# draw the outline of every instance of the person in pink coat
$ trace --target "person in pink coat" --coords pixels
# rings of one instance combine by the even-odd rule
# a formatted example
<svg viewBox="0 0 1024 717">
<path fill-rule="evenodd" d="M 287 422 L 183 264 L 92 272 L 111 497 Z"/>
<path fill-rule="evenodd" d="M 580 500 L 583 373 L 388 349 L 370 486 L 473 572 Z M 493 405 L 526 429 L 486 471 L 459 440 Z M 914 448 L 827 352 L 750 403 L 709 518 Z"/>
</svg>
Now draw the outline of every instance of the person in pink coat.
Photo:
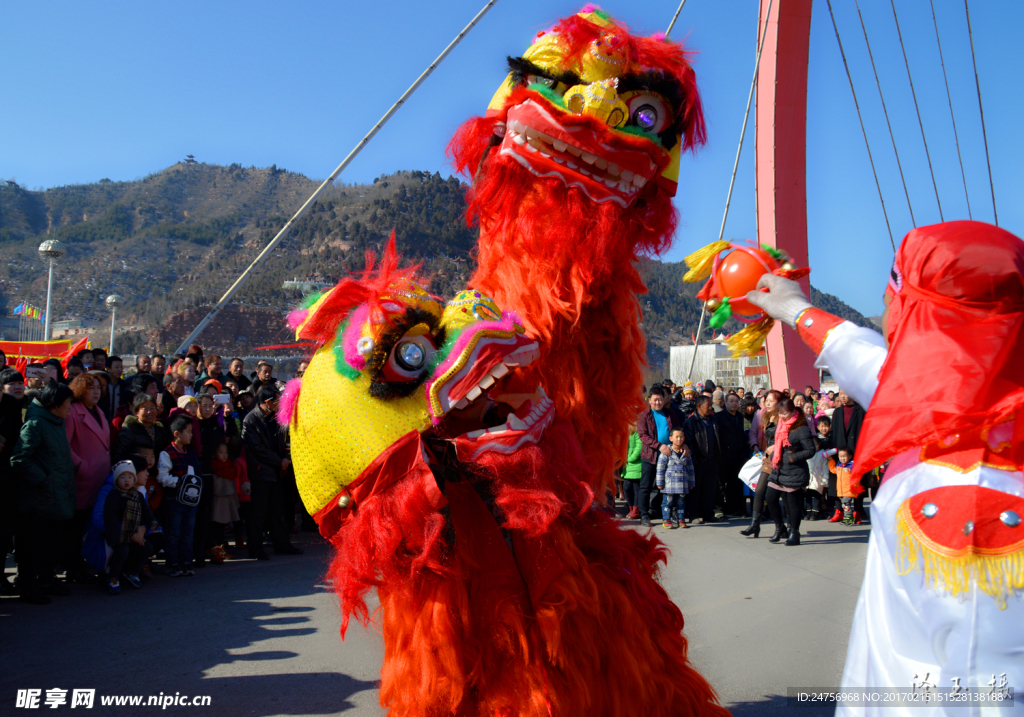
<svg viewBox="0 0 1024 717">
<path fill-rule="evenodd" d="M 74 395 L 74 400 L 65 424 L 75 469 L 76 499 L 75 512 L 71 527 L 74 532 L 70 538 L 78 548 L 76 555 L 81 555 L 81 542 L 99 490 L 110 473 L 111 465 L 111 435 L 108 421 L 97 405 L 102 392 L 101 384 L 95 376 L 80 374 L 68 384 Z M 80 575 L 82 566 L 75 566 L 76 577 L 85 577 Z"/>
</svg>

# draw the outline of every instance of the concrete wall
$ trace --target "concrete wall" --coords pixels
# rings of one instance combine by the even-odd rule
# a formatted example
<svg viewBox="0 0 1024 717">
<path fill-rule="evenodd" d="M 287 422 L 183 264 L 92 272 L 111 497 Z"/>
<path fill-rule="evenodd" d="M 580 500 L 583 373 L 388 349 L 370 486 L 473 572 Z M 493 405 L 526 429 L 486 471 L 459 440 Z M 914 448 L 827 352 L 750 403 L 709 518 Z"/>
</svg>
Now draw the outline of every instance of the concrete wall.
<svg viewBox="0 0 1024 717">
<path fill-rule="evenodd" d="M 696 347 L 697 356 L 690 379 L 694 384 L 715 377 L 715 359 L 727 357 L 729 353 L 725 346 L 721 344 L 702 344 Z M 670 346 L 670 378 L 677 384 L 682 384 L 686 381 L 695 346 Z"/>
</svg>

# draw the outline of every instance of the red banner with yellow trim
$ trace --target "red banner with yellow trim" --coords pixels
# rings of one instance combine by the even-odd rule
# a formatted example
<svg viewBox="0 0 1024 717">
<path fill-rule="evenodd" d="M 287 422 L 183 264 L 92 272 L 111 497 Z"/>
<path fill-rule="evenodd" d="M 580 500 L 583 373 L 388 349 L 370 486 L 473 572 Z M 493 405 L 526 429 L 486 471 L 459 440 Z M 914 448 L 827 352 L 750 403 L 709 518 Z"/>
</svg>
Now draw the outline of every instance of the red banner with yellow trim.
<svg viewBox="0 0 1024 717">
<path fill-rule="evenodd" d="M 53 358 L 61 358 L 71 349 L 71 342 L 67 340 L 52 340 L 50 341 L 0 341 L 0 348 L 9 359 L 20 357 L 44 359 Z"/>
</svg>

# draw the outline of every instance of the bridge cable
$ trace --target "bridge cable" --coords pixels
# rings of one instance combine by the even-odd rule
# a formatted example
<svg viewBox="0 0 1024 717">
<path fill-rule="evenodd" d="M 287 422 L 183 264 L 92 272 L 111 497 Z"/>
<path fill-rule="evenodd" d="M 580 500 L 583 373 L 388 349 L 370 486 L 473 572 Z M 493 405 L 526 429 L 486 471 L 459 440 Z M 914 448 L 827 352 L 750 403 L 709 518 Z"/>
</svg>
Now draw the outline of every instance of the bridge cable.
<svg viewBox="0 0 1024 717">
<path fill-rule="evenodd" d="M 980 82 L 978 77 L 974 46 L 969 11 L 968 0 L 965 0 L 965 9 L 971 49 L 973 67 L 975 76 L 983 136 L 992 200 L 995 226 L 998 226 L 998 217 L 996 209 L 996 204 L 989 151 L 981 97 Z"/>
<path fill-rule="evenodd" d="M 909 195 L 891 124 L 884 99 L 876 67 L 871 49 L 865 24 L 857 0 L 854 0 L 866 44 L 869 57 L 879 93 L 880 98 L 883 111 L 892 143 L 895 155 L 913 226 L 917 226 L 915 220 Z"/>
<path fill-rule="evenodd" d="M 958 136 L 946 69 L 944 63 L 943 52 L 941 47 L 941 43 L 934 6 L 934 0 L 930 0 L 932 13 L 940 59 L 945 85 L 958 157 L 965 194 L 969 219 L 973 219 L 971 211 L 964 167 L 959 143 Z"/>
<path fill-rule="evenodd" d="M 895 7 L 894 0 L 890 0 L 894 19 L 908 76 L 909 83 L 921 132 L 926 155 L 940 215 L 940 220 L 944 221 L 942 209 L 934 173 L 918 103 L 916 96 L 916 92 L 914 88 L 905 47 L 899 25 Z"/>
<path fill-rule="evenodd" d="M 422 73 L 360 141 L 283 226 L 275 236 L 231 286 L 207 315 L 186 338 L 176 353 L 184 353 L 189 345 L 194 342 L 213 319 L 227 304 L 238 289 L 270 253 L 284 238 L 292 227 L 317 200 L 319 196 L 349 165 L 378 132 L 405 103 L 409 98 L 494 5 L 498 0 L 488 0 L 483 7 Z"/>
<path fill-rule="evenodd" d="M 881 204 L 894 254 L 896 249 L 891 228 L 886 211 L 880 184 L 871 153 L 867 136 L 852 79 L 834 15 L 830 0 L 826 0 L 835 33 L 850 87 L 865 143 Z"/>
<path fill-rule="evenodd" d="M 720 242 L 723 238 L 739 162 L 744 142 L 750 111 L 759 73 L 759 65 L 767 33 L 772 7 L 774 0 L 769 0 L 764 26 L 761 33 L 755 60 L 755 65 L 739 141 L 729 186 L 723 218 L 718 239 Z M 701 314 L 694 345 L 694 350 L 687 376 L 687 381 L 691 378 L 696 358 L 707 307 L 702 305 Z"/>
<path fill-rule="evenodd" d="M 665 33 L 665 37 L 668 38 L 686 2 L 686 0 L 681 0 L 681 1 Z"/>
</svg>

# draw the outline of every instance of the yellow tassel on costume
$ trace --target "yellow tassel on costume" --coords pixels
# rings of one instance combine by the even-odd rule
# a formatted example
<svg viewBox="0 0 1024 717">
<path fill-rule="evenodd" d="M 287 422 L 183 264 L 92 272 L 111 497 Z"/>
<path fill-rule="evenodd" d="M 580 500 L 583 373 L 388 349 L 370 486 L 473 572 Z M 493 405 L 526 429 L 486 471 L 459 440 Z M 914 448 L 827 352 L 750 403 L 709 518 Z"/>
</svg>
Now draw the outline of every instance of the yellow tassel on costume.
<svg viewBox="0 0 1024 717">
<path fill-rule="evenodd" d="M 970 591 L 972 583 L 976 584 L 979 590 L 995 598 L 1000 609 L 1006 609 L 1006 598 L 1015 591 L 1024 589 L 1024 549 L 1001 555 L 987 555 L 969 552 L 955 558 L 943 555 L 920 540 L 911 527 L 912 519 L 908 498 L 901 506 L 897 513 L 895 530 L 897 538 L 898 552 L 896 559 L 897 572 L 902 576 L 915 569 L 923 571 L 926 587 L 947 591 L 953 597 Z"/>
<path fill-rule="evenodd" d="M 692 253 L 685 258 L 685 263 L 690 268 L 683 278 L 683 282 L 695 282 L 707 278 L 711 273 L 714 260 L 717 255 L 730 247 L 730 243 L 720 239 Z"/>
<path fill-rule="evenodd" d="M 729 348 L 733 358 L 756 355 L 762 348 L 765 340 L 774 323 L 772 317 L 765 317 L 749 325 L 737 333 L 726 339 L 725 344 Z"/>
</svg>

